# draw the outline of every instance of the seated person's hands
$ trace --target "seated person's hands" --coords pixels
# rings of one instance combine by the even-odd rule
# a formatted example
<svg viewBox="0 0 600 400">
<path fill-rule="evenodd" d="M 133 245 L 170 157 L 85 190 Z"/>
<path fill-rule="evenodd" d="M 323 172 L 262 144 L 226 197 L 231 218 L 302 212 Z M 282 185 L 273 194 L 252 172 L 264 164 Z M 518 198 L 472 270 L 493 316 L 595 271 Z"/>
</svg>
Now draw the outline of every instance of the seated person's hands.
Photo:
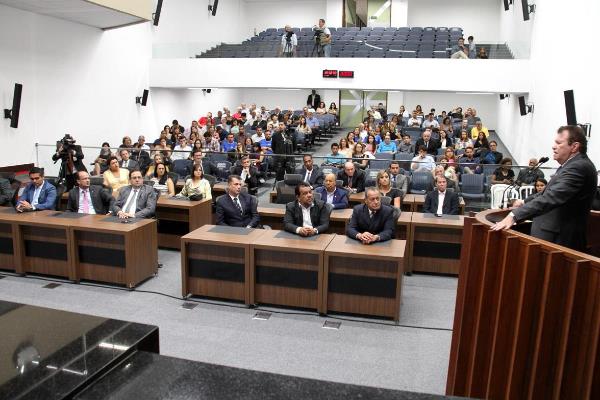
<svg viewBox="0 0 600 400">
<path fill-rule="evenodd" d="M 301 236 L 306 236 L 304 237 L 315 235 L 317 232 L 315 228 L 309 227 L 300 227 L 299 229 L 298 227 L 297 233 Z"/>
<path fill-rule="evenodd" d="M 28 202 L 23 200 L 22 199 L 16 207 L 16 209 L 18 212 L 22 212 L 26 211 L 31 210 L 33 209 L 32 205 Z"/>
<path fill-rule="evenodd" d="M 127 213 L 123 211 L 119 211 L 117 214 L 118 218 L 122 219 L 133 218 L 135 217 L 135 215 L 130 213 Z"/>
<path fill-rule="evenodd" d="M 379 240 L 379 235 L 374 235 L 369 232 L 363 232 L 365 233 L 360 233 L 355 237 L 359 240 L 364 244 L 370 244 L 375 242 Z"/>
</svg>

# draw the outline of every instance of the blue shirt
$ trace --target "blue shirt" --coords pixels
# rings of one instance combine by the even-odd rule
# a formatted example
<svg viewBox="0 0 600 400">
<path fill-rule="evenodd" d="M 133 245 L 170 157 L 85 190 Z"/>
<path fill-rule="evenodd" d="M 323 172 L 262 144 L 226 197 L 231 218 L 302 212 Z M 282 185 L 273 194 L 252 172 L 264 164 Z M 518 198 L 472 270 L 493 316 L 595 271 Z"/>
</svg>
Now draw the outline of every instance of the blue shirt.
<svg viewBox="0 0 600 400">
<path fill-rule="evenodd" d="M 385 140 L 378 145 L 377 151 L 378 153 L 387 152 L 394 152 L 394 154 L 397 150 L 396 143 L 392 141 L 388 144 L 385 143 Z"/>
<path fill-rule="evenodd" d="M 313 118 L 307 118 L 306 120 L 307 124 L 310 128 L 319 127 L 319 120 L 315 117 L 311 117 Z"/>
<path fill-rule="evenodd" d="M 236 150 L 237 144 L 234 139 L 233 143 L 229 143 L 226 139 L 222 144 L 222 150 L 223 152 L 227 152 L 231 150 Z"/>
<path fill-rule="evenodd" d="M 325 163 L 330 164 L 340 164 L 344 162 L 345 158 L 345 156 L 339 153 L 335 155 L 332 153 L 330 154 L 329 154 L 325 160 Z"/>
<path fill-rule="evenodd" d="M 272 146 L 272 140 L 266 140 L 266 138 L 264 138 L 259 142 L 262 149 L 263 148 L 267 147 L 271 148 Z M 266 154 L 271 154 L 273 153 L 271 149 L 270 149 L 266 151 Z"/>
</svg>

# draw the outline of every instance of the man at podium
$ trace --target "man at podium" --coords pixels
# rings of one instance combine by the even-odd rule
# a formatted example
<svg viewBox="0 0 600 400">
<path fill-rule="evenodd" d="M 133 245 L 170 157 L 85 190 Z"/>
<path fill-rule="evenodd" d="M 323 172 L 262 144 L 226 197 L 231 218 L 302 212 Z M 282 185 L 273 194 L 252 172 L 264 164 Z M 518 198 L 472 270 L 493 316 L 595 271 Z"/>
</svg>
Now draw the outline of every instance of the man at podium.
<svg viewBox="0 0 600 400">
<path fill-rule="evenodd" d="M 597 175 L 595 166 L 587 156 L 587 140 L 583 131 L 579 126 L 564 126 L 559 128 L 553 146 L 553 157 L 560 165 L 556 173 L 548 183 L 545 190 L 532 196 L 525 201 L 521 200 L 515 201 L 512 211 L 501 221 L 494 225 L 493 230 L 503 230 L 508 229 L 517 222 L 529 219 L 533 220 L 531 235 L 538 238 L 580 251 L 584 251 L 586 247 L 586 233 L 591 204 L 596 192 L 597 182 Z"/>
</svg>

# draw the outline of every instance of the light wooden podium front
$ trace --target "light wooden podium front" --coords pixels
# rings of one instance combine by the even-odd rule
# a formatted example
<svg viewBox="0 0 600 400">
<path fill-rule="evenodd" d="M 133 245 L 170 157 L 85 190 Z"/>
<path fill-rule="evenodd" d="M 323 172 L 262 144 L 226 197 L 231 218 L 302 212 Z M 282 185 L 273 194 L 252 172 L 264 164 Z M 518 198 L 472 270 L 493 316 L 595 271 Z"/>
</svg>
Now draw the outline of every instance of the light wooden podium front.
<svg viewBox="0 0 600 400">
<path fill-rule="evenodd" d="M 400 308 L 404 258 L 406 249 L 406 240 L 394 240 L 366 245 L 346 236 L 336 235 L 325 250 L 323 294 L 323 303 L 326 312 L 330 311 L 388 317 L 398 321 Z"/>
<path fill-rule="evenodd" d="M 324 312 L 322 307 L 323 283 L 323 252 L 336 235 L 328 234 L 322 234 L 310 237 L 303 237 L 283 231 L 267 230 L 252 243 L 252 261 L 250 265 L 250 302 L 289 306 L 316 309 L 320 312 Z"/>
<path fill-rule="evenodd" d="M 159 247 L 176 249 L 180 250 L 181 240 L 182 236 L 206 224 L 211 224 L 212 220 L 212 199 L 204 199 L 197 201 L 192 201 L 186 198 L 177 198 L 162 196 L 158 200 L 156 208 L 156 217 L 158 220 L 158 243 Z"/>
</svg>

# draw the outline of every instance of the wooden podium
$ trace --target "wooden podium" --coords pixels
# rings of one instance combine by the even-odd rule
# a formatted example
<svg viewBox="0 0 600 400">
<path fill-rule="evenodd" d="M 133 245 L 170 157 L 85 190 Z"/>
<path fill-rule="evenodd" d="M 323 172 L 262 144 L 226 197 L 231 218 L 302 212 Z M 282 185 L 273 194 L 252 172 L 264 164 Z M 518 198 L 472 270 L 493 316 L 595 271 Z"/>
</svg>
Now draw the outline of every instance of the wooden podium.
<svg viewBox="0 0 600 400">
<path fill-rule="evenodd" d="M 507 210 L 487 210 L 465 220 L 454 324 L 446 391 L 446 395 L 499 399 L 581 399 L 600 398 L 600 349 L 598 345 L 600 329 L 600 258 L 543 241 L 514 230 L 495 232 L 490 230 L 491 225 L 508 214 Z M 597 214 L 592 214 L 590 224 L 597 232 L 600 221 Z M 590 250 L 598 243 L 590 243 Z"/>
</svg>

